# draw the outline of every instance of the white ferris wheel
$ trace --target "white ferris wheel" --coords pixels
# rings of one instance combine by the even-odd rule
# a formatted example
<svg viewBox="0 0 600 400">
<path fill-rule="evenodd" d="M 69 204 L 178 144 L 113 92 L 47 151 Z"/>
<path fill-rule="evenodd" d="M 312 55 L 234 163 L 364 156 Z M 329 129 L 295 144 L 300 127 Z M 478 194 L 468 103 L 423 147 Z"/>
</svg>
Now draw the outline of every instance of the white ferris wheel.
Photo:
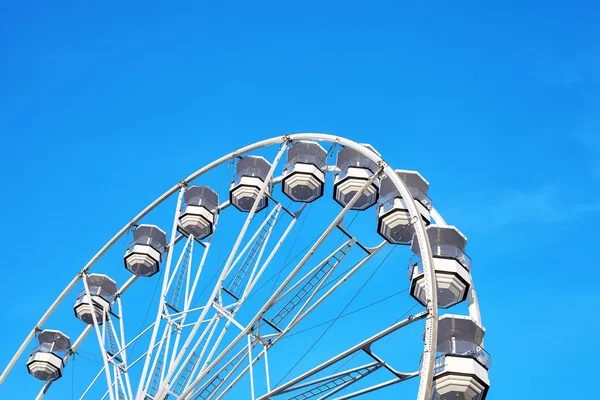
<svg viewBox="0 0 600 400">
<path fill-rule="evenodd" d="M 416 171 L 392 169 L 373 147 L 336 136 L 316 133 L 298 133 L 260 141 L 223 156 L 185 178 L 145 208 L 109 240 L 64 289 L 33 328 L 0 376 L 0 386 L 17 365 L 42 382 L 37 399 L 43 399 L 71 365 L 83 345 L 93 346 L 100 364 L 78 398 L 98 398 L 114 400 L 253 399 L 348 399 L 358 397 L 381 398 L 386 388 L 412 381 L 418 400 L 484 400 L 489 389 L 490 357 L 483 347 L 484 330 L 472 277 L 470 258 L 465 254 L 466 238 L 457 228 L 446 224 L 427 196 L 429 183 Z M 297 333 L 311 316 L 328 307 L 328 301 L 354 279 L 366 279 L 362 271 L 394 248 L 407 249 L 408 279 L 394 283 L 405 288 L 416 308 L 408 314 L 390 312 L 397 320 L 375 334 L 355 338 L 351 333 L 364 331 L 350 327 L 343 336 L 344 341 L 353 340 L 352 345 L 305 370 L 290 369 L 278 382 L 273 378 L 296 361 L 288 337 Z M 417 355 L 397 366 L 395 357 L 375 348 L 377 344 L 419 324 Z M 60 326 L 47 326 L 64 303 L 79 321 L 79 332 L 64 332 Z M 369 215 L 370 229 L 352 230 L 348 213 Z M 158 209 L 169 205 L 167 226 L 154 219 Z M 210 174 L 220 170 L 233 177 L 222 185 Z M 148 306 L 142 329 L 127 323 L 144 313 Z M 453 307 L 466 311 L 439 315 L 437 310 Z M 117 267 L 125 278 L 119 285 L 111 272 Z M 138 285 L 143 299 L 127 297 Z M 269 161 L 263 156 L 269 151 L 276 156 Z M 218 239 L 221 259 L 214 254 Z M 331 189 L 333 201 L 322 195 Z"/>
</svg>

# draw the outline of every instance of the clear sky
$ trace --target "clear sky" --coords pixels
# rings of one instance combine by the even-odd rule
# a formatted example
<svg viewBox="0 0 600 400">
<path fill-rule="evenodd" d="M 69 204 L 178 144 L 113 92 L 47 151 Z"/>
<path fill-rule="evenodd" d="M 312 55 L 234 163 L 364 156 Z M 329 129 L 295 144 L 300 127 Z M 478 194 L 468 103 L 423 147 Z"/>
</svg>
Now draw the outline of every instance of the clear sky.
<svg viewBox="0 0 600 400">
<path fill-rule="evenodd" d="M 596 235 L 600 214 L 600 9 L 594 1 L 412 2 L 268 2 L 188 2 L 173 5 L 130 2 L 36 2 L 0 0 L 0 175 L 3 180 L 0 202 L 0 240 L 4 245 L 0 288 L 3 298 L 0 362 L 2 368 L 55 296 L 108 238 L 163 191 L 209 161 L 250 142 L 290 132 L 314 131 L 332 133 L 373 144 L 395 168 L 418 169 L 431 183 L 431 197 L 448 222 L 458 226 L 467 236 L 487 334 L 486 347 L 493 357 L 489 399 L 576 399 L 594 394 L 596 341 L 600 327 L 597 316 L 600 296 Z M 0 398 L 19 399 L 38 382 L 24 375 L 0 391 Z M 70 399 L 69 380 L 58 393 L 49 399 Z"/>
</svg>

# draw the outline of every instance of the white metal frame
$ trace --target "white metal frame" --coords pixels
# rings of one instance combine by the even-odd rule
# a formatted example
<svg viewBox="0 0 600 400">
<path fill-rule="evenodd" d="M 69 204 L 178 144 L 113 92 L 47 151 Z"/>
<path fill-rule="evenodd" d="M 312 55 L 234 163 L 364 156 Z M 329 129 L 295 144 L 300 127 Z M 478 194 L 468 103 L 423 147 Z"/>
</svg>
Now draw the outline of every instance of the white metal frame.
<svg viewBox="0 0 600 400">
<path fill-rule="evenodd" d="M 65 362 L 93 328 L 101 347 L 104 366 L 86 392 L 104 371 L 107 381 L 109 399 L 114 400 L 119 385 L 126 399 L 143 400 L 147 394 L 152 376 L 157 370 L 162 348 L 166 349 L 162 363 L 167 369 L 160 370 L 160 384 L 152 398 L 160 399 L 169 394 L 176 396 L 172 391 L 176 379 L 182 376 L 202 341 L 211 344 L 221 320 L 226 322 L 207 353 L 208 346 L 203 347 L 200 356 L 204 361 L 195 365 L 181 393 L 176 395 L 178 399 L 191 398 L 205 388 L 220 372 L 210 375 L 238 344 L 246 340 L 247 344 L 229 360 L 237 362 L 235 367 L 227 362 L 219 371 L 227 370 L 229 379 L 241 364 L 240 354 L 248 359 L 248 364 L 219 395 L 216 389 L 209 398 L 222 398 L 248 370 L 253 377 L 253 366 L 259 359 L 264 358 L 269 393 L 261 396 L 259 400 L 283 393 L 295 384 L 336 362 L 406 325 L 417 320 L 425 319 L 424 346 L 420 371 L 405 374 L 396 372 L 395 379 L 338 398 L 350 398 L 415 377 L 421 376 L 417 400 L 430 399 L 434 370 L 438 319 L 436 287 L 431 251 L 424 224 L 407 186 L 379 155 L 367 147 L 347 139 L 332 135 L 316 133 L 299 133 L 276 137 L 249 145 L 218 159 L 195 172 L 160 196 L 113 236 L 84 267 L 61 293 L 28 335 L 0 376 L 1 384 L 34 337 L 52 313 L 104 253 L 145 216 L 166 199 L 179 192 L 165 266 L 159 305 L 155 321 L 138 336 L 126 345 L 120 296 L 135 282 L 136 277 L 130 278 L 116 294 L 120 318 L 119 333 L 113 332 L 118 339 L 118 353 L 109 357 L 105 345 L 107 325 L 114 330 L 113 324 L 100 324 L 93 312 L 94 325 L 87 326 L 75 342 Z M 298 378 L 274 389 L 269 380 L 268 350 L 353 274 L 384 246 L 385 242 L 372 249 L 361 246 L 368 254 L 341 279 L 313 302 L 322 286 L 336 267 L 331 267 L 326 276 L 308 297 L 286 326 L 274 334 L 262 335 L 254 329 L 265 321 L 265 314 L 281 302 L 314 272 L 330 260 L 326 259 L 292 286 L 288 286 L 329 234 L 341 225 L 343 218 L 365 189 L 384 173 L 395 185 L 405 202 L 414 224 L 415 236 L 419 243 L 426 287 L 426 310 L 385 330 L 334 358 Z M 262 244 L 241 297 L 231 304 L 224 304 L 221 290 L 224 283 L 265 226 L 264 222 L 240 251 L 243 242 L 258 205 L 258 201 L 264 194 L 274 200 L 267 192 L 268 185 L 280 183 L 281 179 L 274 176 L 274 172 L 288 145 L 295 140 L 311 140 L 349 147 L 377 163 L 379 169 L 354 196 L 327 228 L 249 323 L 245 325 L 236 320 L 236 312 L 245 301 L 294 225 L 300 212 L 295 214 L 284 209 L 293 218 L 261 266 L 261 260 L 267 244 Z M 209 301 L 202 308 L 190 309 L 191 303 L 211 242 L 200 242 L 204 251 L 192 283 L 192 260 L 182 266 L 185 249 L 194 245 L 194 237 L 188 237 L 178 261 L 172 268 L 175 244 L 183 237 L 178 234 L 178 215 L 184 190 L 188 184 L 207 172 L 248 152 L 272 145 L 280 145 L 277 155 L 230 253 Z M 186 270 L 184 304 L 182 311 L 170 312 L 164 301 L 179 269 Z M 147 351 L 131 364 L 127 364 L 126 348 L 151 329 L 152 333 Z M 144 363 L 136 394 L 132 393 L 127 370 L 143 359 Z M 481 319 L 475 288 L 471 285 L 468 297 L 470 316 L 481 325 Z M 225 333 L 231 325 L 241 331 L 224 349 L 217 352 Z M 120 366 L 114 365 L 112 376 L 109 365 L 118 354 L 124 359 Z M 434 208 L 431 215 L 438 225 L 446 225 L 443 219 Z M 385 363 L 368 351 L 364 351 L 374 359 L 373 366 L 382 367 Z M 266 220 L 275 214 L 275 221 L 283 207 L 278 203 Z M 190 329 L 183 345 L 179 346 L 183 328 Z M 194 322 L 185 324 L 186 317 L 193 313 L 199 313 Z M 51 386 L 48 381 L 36 399 L 41 399 Z M 253 357 L 253 350 L 259 343 L 263 348 Z M 352 238 L 343 245 L 353 246 L 357 239 Z M 90 294 L 86 279 L 82 279 L 89 299 Z M 267 243 L 271 233 L 272 225 L 266 236 Z M 250 396 L 255 399 L 253 383 Z M 170 341 L 173 333 L 175 337 L 172 347 Z M 228 201 L 219 207 L 228 207 Z M 337 389 L 325 397 L 336 394 Z M 227 380 L 220 382 L 220 389 Z"/>
</svg>

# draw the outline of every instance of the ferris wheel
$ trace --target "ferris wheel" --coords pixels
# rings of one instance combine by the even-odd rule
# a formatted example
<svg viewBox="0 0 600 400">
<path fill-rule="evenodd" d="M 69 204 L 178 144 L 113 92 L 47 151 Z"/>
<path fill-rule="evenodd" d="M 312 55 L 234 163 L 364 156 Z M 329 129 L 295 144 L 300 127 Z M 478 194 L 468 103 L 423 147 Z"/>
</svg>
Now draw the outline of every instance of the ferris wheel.
<svg viewBox="0 0 600 400">
<path fill-rule="evenodd" d="M 428 197 L 429 182 L 417 171 L 393 169 L 373 147 L 336 136 L 316 133 L 301 133 L 281 136 L 251 144 L 211 162 L 178 183 L 145 208 L 108 241 L 65 288 L 28 335 L 0 376 L 0 386 L 17 366 L 42 382 L 37 399 L 43 399 L 71 365 L 84 344 L 94 347 L 100 364 L 78 398 L 98 398 L 114 400 L 253 399 L 346 399 L 379 395 L 385 389 L 412 381 L 418 400 L 484 400 L 489 389 L 490 356 L 484 349 L 484 332 L 471 271 L 471 260 L 464 251 L 468 240 L 456 227 L 446 224 Z M 353 344 L 300 372 L 298 360 L 278 382 L 272 378 L 293 363 L 296 349 L 290 348 L 288 337 L 298 333 L 312 316 L 327 310 L 333 298 L 356 278 L 361 291 L 371 278 L 361 272 L 380 261 L 379 267 L 395 248 L 407 250 L 408 280 L 393 282 L 404 288 L 414 306 L 406 314 L 391 312 L 396 320 L 374 334 L 354 338 L 366 331 L 356 326 L 335 341 Z M 396 366 L 396 358 L 374 347 L 419 324 L 417 355 Z M 53 315 L 66 307 L 79 321 L 79 331 L 67 331 L 59 326 L 47 326 Z M 370 215 L 359 230 L 353 230 L 349 216 Z M 112 272 L 117 268 L 126 278 L 119 284 Z M 438 308 L 464 311 L 438 315 Z M 141 328 L 129 321 L 142 319 Z M 140 287 L 135 298 L 127 296 Z M 330 190 L 332 200 L 323 195 Z M 222 169 L 228 177 L 219 178 Z"/>
</svg>

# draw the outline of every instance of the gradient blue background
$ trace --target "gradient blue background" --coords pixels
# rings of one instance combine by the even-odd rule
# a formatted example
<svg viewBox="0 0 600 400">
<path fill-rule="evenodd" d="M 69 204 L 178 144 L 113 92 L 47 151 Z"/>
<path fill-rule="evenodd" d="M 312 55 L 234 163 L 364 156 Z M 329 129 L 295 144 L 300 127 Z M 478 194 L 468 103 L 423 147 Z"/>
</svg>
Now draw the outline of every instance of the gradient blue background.
<svg viewBox="0 0 600 400">
<path fill-rule="evenodd" d="M 600 7 L 594 1 L 416 2 L 270 2 L 180 3 L 176 5 L 109 2 L 34 2 L 1 0 L 0 5 L 0 218 L 2 251 L 0 290 L 3 298 L 0 358 L 1 368 L 54 297 L 87 259 L 124 223 L 167 188 L 208 161 L 250 142 L 288 132 L 313 131 L 333 133 L 373 144 L 394 167 L 419 169 L 429 180 L 435 204 L 449 222 L 457 225 L 468 237 L 487 335 L 486 347 L 493 356 L 491 399 L 576 399 L 594 394 L 599 292 L 597 228 L 600 212 Z M 0 390 L 0 398 L 21 399 L 20 393 Z M 30 378 L 21 385 L 36 384 Z"/>
</svg>

